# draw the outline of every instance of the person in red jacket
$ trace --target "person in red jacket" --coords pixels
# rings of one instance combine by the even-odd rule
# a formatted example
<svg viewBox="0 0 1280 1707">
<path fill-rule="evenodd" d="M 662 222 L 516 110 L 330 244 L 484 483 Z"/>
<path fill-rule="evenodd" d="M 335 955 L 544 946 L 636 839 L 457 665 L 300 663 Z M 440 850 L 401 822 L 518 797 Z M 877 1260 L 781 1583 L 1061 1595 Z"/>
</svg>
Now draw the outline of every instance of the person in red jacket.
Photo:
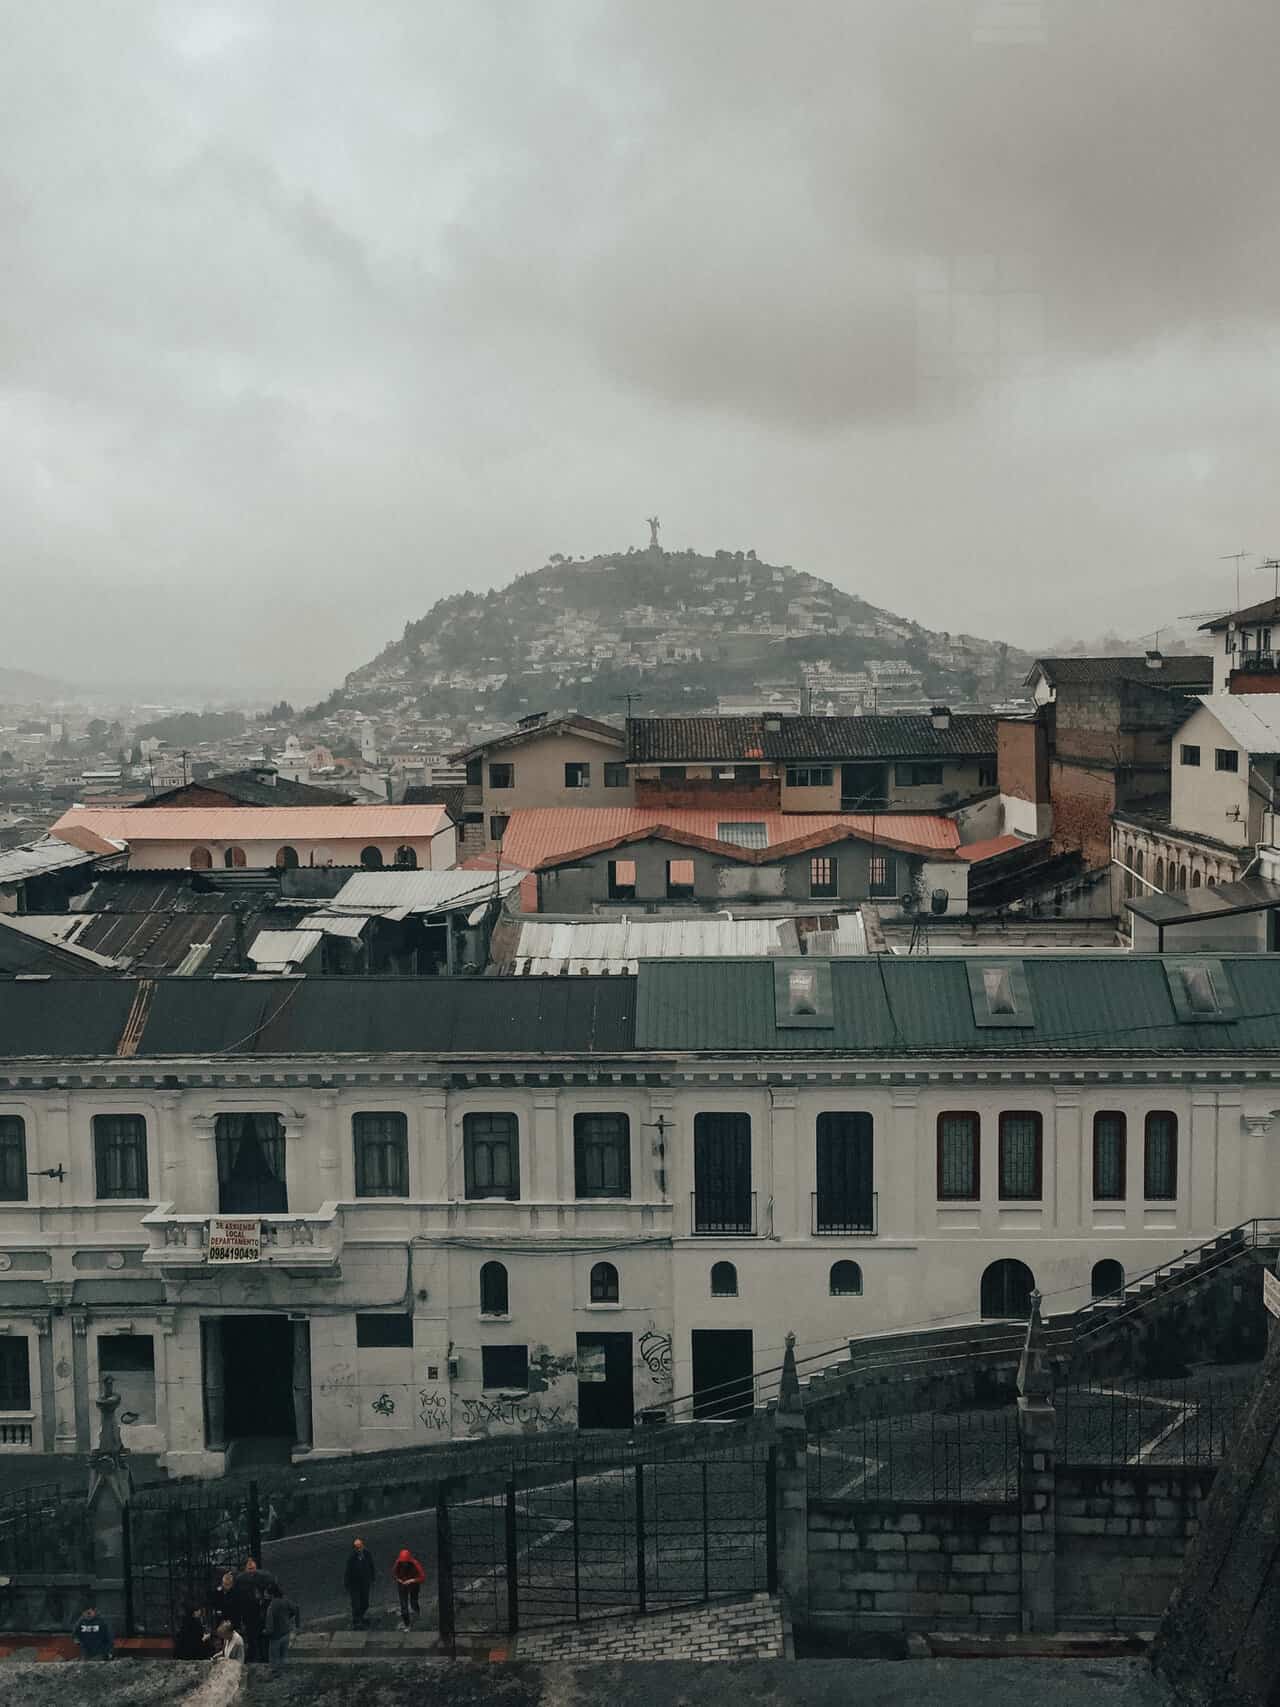
<svg viewBox="0 0 1280 1707">
<path fill-rule="evenodd" d="M 391 1571 L 398 1590 L 401 1619 L 401 1628 L 407 1630 L 411 1627 L 412 1619 L 420 1614 L 420 1589 L 425 1580 L 425 1569 L 408 1548 L 401 1549 Z"/>
</svg>

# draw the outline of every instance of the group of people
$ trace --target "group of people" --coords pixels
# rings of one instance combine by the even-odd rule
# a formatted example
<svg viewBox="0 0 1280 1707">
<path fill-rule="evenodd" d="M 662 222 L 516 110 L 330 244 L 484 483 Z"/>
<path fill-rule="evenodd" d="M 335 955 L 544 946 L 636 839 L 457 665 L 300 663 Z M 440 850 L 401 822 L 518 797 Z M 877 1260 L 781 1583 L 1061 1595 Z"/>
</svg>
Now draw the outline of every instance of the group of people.
<svg viewBox="0 0 1280 1707">
<path fill-rule="evenodd" d="M 278 1578 L 249 1557 L 240 1571 L 225 1570 L 206 1604 L 185 1606 L 174 1640 L 174 1657 L 183 1660 L 219 1659 L 236 1663 L 259 1660 L 278 1668 L 286 1662 L 292 1633 L 301 1627 L 299 1607 L 285 1593 Z M 353 1629 L 366 1627 L 373 1584 L 377 1574 L 372 1555 L 362 1538 L 355 1538 L 344 1569 L 344 1587 L 350 1599 Z M 399 1598 L 400 1629 L 408 1631 L 420 1614 L 420 1593 L 427 1573 L 409 1548 L 402 1548 L 390 1570 Z M 92 1604 L 85 1609 L 72 1631 L 84 1659 L 111 1659 L 115 1642 L 109 1624 Z"/>
<path fill-rule="evenodd" d="M 373 1582 L 376 1576 L 376 1568 L 371 1554 L 363 1539 L 357 1537 L 353 1542 L 344 1572 L 344 1586 L 350 1599 L 353 1629 L 366 1627 Z M 392 1567 L 392 1577 L 398 1593 L 401 1630 L 408 1631 L 420 1613 L 420 1592 L 425 1579 L 424 1567 L 408 1548 L 402 1548 Z"/>
<path fill-rule="evenodd" d="M 184 1611 L 174 1641 L 175 1658 L 187 1660 L 213 1658 L 236 1663 L 259 1660 L 278 1668 L 286 1662 L 291 1635 L 301 1625 L 298 1605 L 286 1595 L 277 1577 L 249 1558 L 240 1572 L 225 1571 L 206 1606 L 188 1606 Z"/>
</svg>

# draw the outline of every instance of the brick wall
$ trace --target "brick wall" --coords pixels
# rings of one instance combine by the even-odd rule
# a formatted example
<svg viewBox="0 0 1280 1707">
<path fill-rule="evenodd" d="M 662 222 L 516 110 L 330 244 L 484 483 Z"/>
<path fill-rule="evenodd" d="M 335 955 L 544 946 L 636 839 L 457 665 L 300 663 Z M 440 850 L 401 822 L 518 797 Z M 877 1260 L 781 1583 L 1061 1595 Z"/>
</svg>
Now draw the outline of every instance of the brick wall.
<svg viewBox="0 0 1280 1707">
<path fill-rule="evenodd" d="M 1123 1629 L 1150 1627 L 1161 1618 L 1177 1580 L 1188 1541 L 1198 1532 L 1200 1509 L 1213 1480 L 1213 1468 L 1145 1465 L 1115 1468 L 1058 1467 L 1055 1492 L 1057 1546 L 1055 1576 L 1057 1621 L 1060 1628 Z"/>
<path fill-rule="evenodd" d="M 1111 854 L 1111 815 L 1116 807 L 1116 788 L 1114 774 L 1104 769 L 1086 769 L 1080 765 L 1054 759 L 1049 765 L 1050 787 L 1054 811 L 1052 842 L 1055 851 L 1081 851 L 1088 865 L 1098 867 L 1109 865 Z"/>
<path fill-rule="evenodd" d="M 1041 722 L 1022 719 L 1001 719 L 997 725 L 997 769 L 1000 794 L 1033 803 L 1043 803 L 1049 800 L 1047 752 L 1044 728 Z"/>
<path fill-rule="evenodd" d="M 808 1504 L 808 1594 L 804 1622 L 813 1627 L 864 1630 L 1017 1630 L 1036 1584 L 1028 1570 L 1028 1549 L 1046 1548 L 1053 1553 L 1048 1602 L 1032 1627 L 1127 1630 L 1152 1627 L 1166 1607 L 1214 1475 L 1212 1467 L 1128 1466 L 1118 1468 L 1053 1466 L 1049 1455 L 1028 1453 L 1027 1469 L 1033 1473 L 1040 1459 L 1049 1489 L 1014 1505 L 880 1502 L 811 1499 Z"/>
<path fill-rule="evenodd" d="M 807 1620 L 810 1626 L 867 1630 L 1017 1630 L 1020 1610 L 1020 1516 L 1013 1506 L 876 1503 L 818 1500 L 809 1503 L 808 1544 L 809 1575 Z"/>
</svg>

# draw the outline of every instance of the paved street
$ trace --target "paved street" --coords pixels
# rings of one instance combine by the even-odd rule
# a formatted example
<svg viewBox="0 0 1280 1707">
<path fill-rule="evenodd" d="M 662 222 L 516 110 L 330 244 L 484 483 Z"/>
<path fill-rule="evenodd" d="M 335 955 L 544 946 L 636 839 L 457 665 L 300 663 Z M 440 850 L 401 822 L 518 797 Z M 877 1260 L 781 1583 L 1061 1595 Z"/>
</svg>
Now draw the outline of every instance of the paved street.
<svg viewBox="0 0 1280 1707">
<path fill-rule="evenodd" d="M 435 1513 L 432 1509 L 330 1530 L 283 1538 L 264 1546 L 265 1565 L 278 1574 L 288 1593 L 299 1602 L 306 1628 L 330 1628 L 350 1621 L 349 1601 L 343 1586 L 343 1573 L 353 1538 L 359 1534 L 371 1551 L 377 1571 L 370 1609 L 370 1624 L 388 1629 L 398 1623 L 398 1601 L 389 1570 L 400 1548 L 408 1546 L 425 1568 L 428 1576 L 422 1592 L 422 1623 L 436 1627 Z"/>
</svg>

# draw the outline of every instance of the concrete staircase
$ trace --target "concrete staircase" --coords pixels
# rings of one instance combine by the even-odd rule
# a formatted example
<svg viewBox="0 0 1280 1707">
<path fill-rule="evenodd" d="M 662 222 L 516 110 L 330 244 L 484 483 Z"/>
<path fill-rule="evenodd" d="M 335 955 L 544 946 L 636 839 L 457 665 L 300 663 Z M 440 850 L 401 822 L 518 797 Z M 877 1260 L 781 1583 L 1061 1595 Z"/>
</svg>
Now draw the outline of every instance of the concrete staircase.
<svg viewBox="0 0 1280 1707">
<path fill-rule="evenodd" d="M 854 1414 L 889 1414 L 917 1408 L 949 1408 L 1008 1399 L 1025 1343 L 1026 1325 L 1019 1319 L 977 1321 L 850 1340 L 847 1357 L 799 1375 L 805 1411 L 832 1423 Z M 1141 1331 L 1174 1308 L 1191 1302 L 1230 1267 L 1273 1261 L 1280 1250 L 1280 1218 L 1259 1218 L 1238 1225 L 1129 1280 L 1121 1291 L 1043 1320 L 1043 1346 L 1053 1366 L 1063 1372 L 1076 1360 L 1092 1359 L 1128 1335 Z"/>
</svg>

